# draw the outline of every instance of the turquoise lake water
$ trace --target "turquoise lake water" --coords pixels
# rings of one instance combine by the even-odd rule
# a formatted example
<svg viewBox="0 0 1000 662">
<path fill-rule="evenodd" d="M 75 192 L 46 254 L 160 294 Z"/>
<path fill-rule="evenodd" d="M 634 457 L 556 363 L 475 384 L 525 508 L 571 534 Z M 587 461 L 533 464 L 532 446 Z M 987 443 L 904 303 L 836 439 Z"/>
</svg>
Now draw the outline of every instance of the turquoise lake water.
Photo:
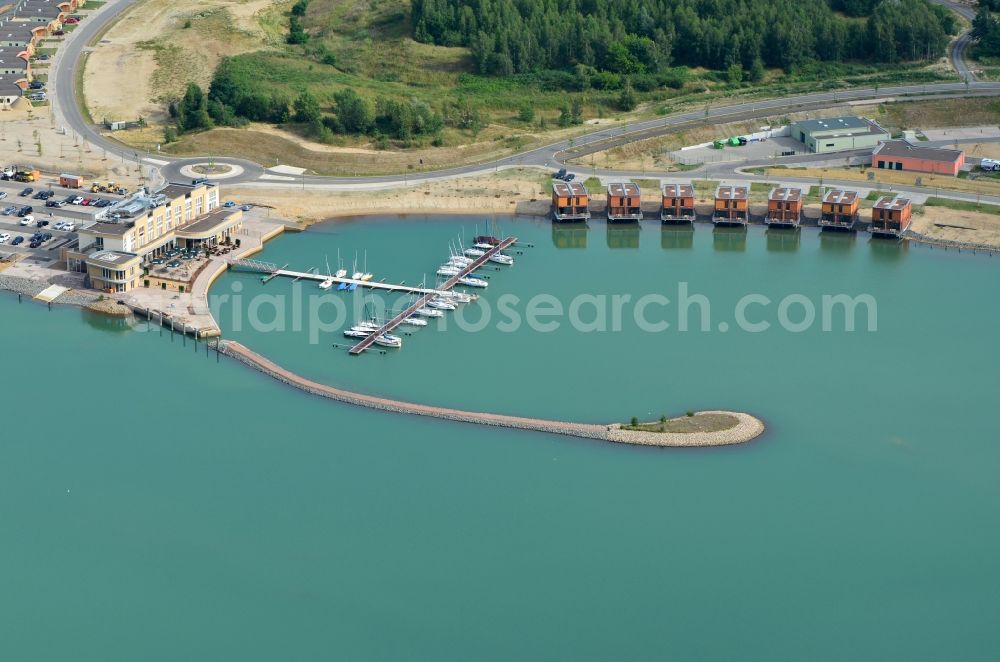
<svg viewBox="0 0 1000 662">
<path fill-rule="evenodd" d="M 540 220 L 502 218 L 499 229 L 528 243 L 513 268 L 494 272 L 482 303 L 547 294 L 566 305 L 578 294 L 676 297 L 681 282 L 712 305 L 710 329 L 679 331 L 670 305 L 649 307 L 649 316 L 675 322 L 666 332 L 645 333 L 627 311 L 620 331 L 582 333 L 564 323 L 552 332 L 425 328 L 406 337 L 402 351 L 348 358 L 338 331 L 267 332 L 244 325 L 257 294 L 285 300 L 298 285 L 227 273 L 212 295 L 240 292 L 240 304 L 219 306 L 225 334 L 312 378 L 365 391 L 450 406 L 601 422 L 716 407 L 753 411 L 769 424 L 765 437 L 743 447 L 713 449 L 646 449 L 383 414 L 306 396 L 166 332 L 0 296 L 0 346 L 5 348 L 4 424 L 0 445 L 0 660 L 508 660 L 512 659 L 995 660 L 1000 643 L 1000 533 L 997 529 L 1000 451 L 993 412 L 997 395 L 998 259 L 815 233 L 715 233 L 703 225 L 690 232 L 552 226 Z M 259 258 L 301 269 L 357 259 L 378 277 L 413 282 L 431 276 L 451 240 L 484 230 L 484 220 L 415 218 L 333 223 L 275 240 Z M 794 294 L 819 303 L 824 294 L 870 295 L 877 303 L 877 331 L 843 332 L 843 319 L 797 333 L 779 328 L 776 303 Z M 774 324 L 761 334 L 738 330 L 733 307 L 751 293 L 775 302 L 748 309 L 748 317 Z"/>
</svg>

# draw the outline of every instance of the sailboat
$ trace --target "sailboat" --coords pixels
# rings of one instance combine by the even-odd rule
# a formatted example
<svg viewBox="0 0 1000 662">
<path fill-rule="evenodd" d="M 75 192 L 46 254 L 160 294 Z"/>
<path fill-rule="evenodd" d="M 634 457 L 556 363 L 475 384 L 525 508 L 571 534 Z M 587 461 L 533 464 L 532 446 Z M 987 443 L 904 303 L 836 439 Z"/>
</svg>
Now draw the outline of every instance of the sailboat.
<svg viewBox="0 0 1000 662">
<path fill-rule="evenodd" d="M 404 319 L 400 324 L 411 326 L 415 326 L 420 327 L 427 326 L 427 321 L 418 317 L 411 316 Z"/>
<path fill-rule="evenodd" d="M 353 267 L 352 280 L 360 280 L 363 275 L 363 272 L 357 271 L 357 255 L 354 262 Z"/>
<path fill-rule="evenodd" d="M 347 270 L 343 268 L 340 255 L 340 251 L 338 247 L 338 256 L 337 261 L 338 265 L 338 269 L 335 275 L 337 279 L 338 278 L 345 278 L 347 274 Z"/>
<path fill-rule="evenodd" d="M 489 261 L 492 262 L 505 265 L 513 265 L 514 261 L 513 257 L 502 253 L 497 253 L 490 256 Z"/>
<path fill-rule="evenodd" d="M 468 275 L 459 279 L 458 282 L 464 285 L 472 287 L 485 288 L 490 284 L 484 279 L 472 275 Z"/>
<path fill-rule="evenodd" d="M 373 278 L 373 274 L 367 272 L 367 250 L 365 250 L 364 267 L 364 271 L 359 279 L 363 281 L 368 281 Z"/>
<path fill-rule="evenodd" d="M 330 272 L 330 268 L 328 258 L 326 258 L 326 264 L 328 277 L 319 283 L 319 288 L 323 290 L 329 289 L 334 285 L 334 280 L 329 276 Z"/>
</svg>

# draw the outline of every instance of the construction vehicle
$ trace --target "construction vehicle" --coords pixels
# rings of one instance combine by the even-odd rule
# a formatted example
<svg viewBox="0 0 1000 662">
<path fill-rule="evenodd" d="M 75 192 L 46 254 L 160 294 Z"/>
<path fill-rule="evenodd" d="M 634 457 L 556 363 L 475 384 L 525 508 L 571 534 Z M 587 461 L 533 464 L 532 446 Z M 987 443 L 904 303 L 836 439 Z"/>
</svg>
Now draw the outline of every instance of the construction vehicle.
<svg viewBox="0 0 1000 662">
<path fill-rule="evenodd" d="M 17 170 L 13 177 L 14 180 L 20 182 L 28 183 L 37 181 L 40 177 L 40 172 L 36 169 L 21 168 Z"/>
</svg>

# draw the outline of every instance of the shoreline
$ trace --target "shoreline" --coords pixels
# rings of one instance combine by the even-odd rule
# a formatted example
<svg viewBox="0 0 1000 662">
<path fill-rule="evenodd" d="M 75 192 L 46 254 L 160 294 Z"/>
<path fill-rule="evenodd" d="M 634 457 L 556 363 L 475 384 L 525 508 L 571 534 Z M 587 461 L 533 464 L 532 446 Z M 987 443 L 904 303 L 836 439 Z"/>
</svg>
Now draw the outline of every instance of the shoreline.
<svg viewBox="0 0 1000 662">
<path fill-rule="evenodd" d="M 724 411 L 696 412 L 695 416 L 702 414 L 728 414 L 740 420 L 736 427 L 716 432 L 684 433 L 663 433 L 622 430 L 620 424 L 605 425 L 578 423 L 469 411 L 412 403 L 349 391 L 312 381 L 283 368 L 277 364 L 236 341 L 222 341 L 217 344 L 218 352 L 284 384 L 310 394 L 348 404 L 384 411 L 490 426 L 534 431 L 622 444 L 673 448 L 723 446 L 746 443 L 760 436 L 766 429 L 763 421 L 747 413 Z"/>
</svg>

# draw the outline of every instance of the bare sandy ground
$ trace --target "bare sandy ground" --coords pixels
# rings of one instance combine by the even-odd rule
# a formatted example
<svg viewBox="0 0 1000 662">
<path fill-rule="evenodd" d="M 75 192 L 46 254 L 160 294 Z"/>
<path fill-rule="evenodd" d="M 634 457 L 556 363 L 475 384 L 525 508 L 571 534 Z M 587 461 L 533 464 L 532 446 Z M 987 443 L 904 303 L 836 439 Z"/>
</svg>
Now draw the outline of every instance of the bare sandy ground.
<svg viewBox="0 0 1000 662">
<path fill-rule="evenodd" d="M 335 192 L 311 189 L 302 190 L 259 186 L 239 186 L 227 187 L 226 197 L 245 202 L 250 202 L 273 207 L 273 215 L 296 220 L 305 224 L 336 217 L 381 212 L 424 212 L 447 213 L 520 212 L 544 213 L 550 205 L 549 196 L 542 188 L 539 176 L 535 172 L 512 170 L 489 176 L 481 176 L 419 185 L 411 188 L 379 191 Z"/>
<path fill-rule="evenodd" d="M 928 237 L 939 240 L 988 245 L 1000 249 L 1000 215 L 965 211 L 960 211 L 939 207 L 925 207 L 922 214 L 914 214 L 912 229 L 917 232 Z"/>
<path fill-rule="evenodd" d="M 46 172 L 71 172 L 104 179 L 115 179 L 134 189 L 139 177 L 134 163 L 126 164 L 112 156 L 106 157 L 102 151 L 94 149 L 68 132 L 63 135 L 62 128 L 54 123 L 47 107 L 32 108 L 29 114 L 30 103 L 21 99 L 14 110 L 0 111 L 0 153 L 4 154 L 4 164 L 31 164 Z"/>
<path fill-rule="evenodd" d="M 278 3 L 273 0 L 147 0 L 128 11 L 108 30 L 87 59 L 84 78 L 84 92 L 91 115 L 97 122 L 104 118 L 131 120 L 140 116 L 152 121 L 162 120 L 166 115 L 166 99 L 181 97 L 186 84 L 191 81 L 207 86 L 216 65 L 223 56 L 266 48 L 273 38 L 257 19 Z"/>
</svg>

